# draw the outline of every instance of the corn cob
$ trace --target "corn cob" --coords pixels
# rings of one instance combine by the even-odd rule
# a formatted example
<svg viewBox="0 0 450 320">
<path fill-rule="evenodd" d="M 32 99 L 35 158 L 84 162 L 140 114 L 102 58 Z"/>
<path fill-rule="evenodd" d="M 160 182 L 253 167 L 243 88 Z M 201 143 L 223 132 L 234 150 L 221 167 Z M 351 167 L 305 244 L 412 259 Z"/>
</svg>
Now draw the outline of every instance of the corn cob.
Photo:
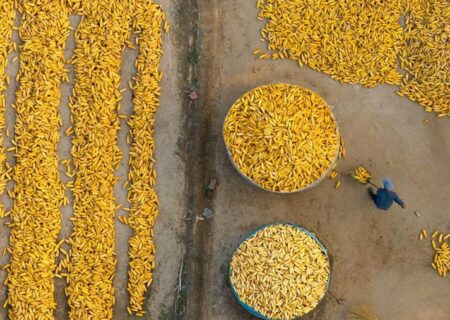
<svg viewBox="0 0 450 320">
<path fill-rule="evenodd" d="M 372 175 L 367 169 L 362 166 L 360 166 L 354 171 L 353 175 L 354 179 L 355 179 L 364 184 L 366 184 L 372 179 Z"/>
</svg>

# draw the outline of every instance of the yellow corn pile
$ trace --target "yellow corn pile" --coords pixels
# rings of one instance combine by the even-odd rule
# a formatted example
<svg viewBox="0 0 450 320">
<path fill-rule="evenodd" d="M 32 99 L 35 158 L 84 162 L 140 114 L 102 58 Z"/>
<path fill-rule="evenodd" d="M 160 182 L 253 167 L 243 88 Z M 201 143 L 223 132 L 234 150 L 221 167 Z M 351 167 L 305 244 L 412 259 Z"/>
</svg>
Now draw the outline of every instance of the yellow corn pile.
<svg viewBox="0 0 450 320">
<path fill-rule="evenodd" d="M 406 96 L 412 100 L 417 102 L 424 107 L 426 111 L 438 113 L 440 117 L 450 116 L 450 48 L 449 44 L 450 34 L 450 6 L 447 0 L 413 0 L 408 1 L 409 5 L 408 9 L 409 13 L 406 18 L 406 47 L 401 52 L 400 56 L 402 68 L 408 72 L 399 91 L 399 95 Z"/>
<path fill-rule="evenodd" d="M 1 16 L 0 25 L 0 196 L 4 193 L 7 181 L 10 180 L 9 174 L 11 170 L 6 167 L 6 151 L 4 147 L 4 131 L 6 127 L 6 121 L 5 117 L 6 107 L 6 103 L 5 94 L 9 80 L 5 70 L 7 65 L 9 54 L 13 51 L 12 32 L 16 14 L 14 6 L 14 0 L 0 0 L 0 18 Z M 4 216 L 3 204 L 0 202 L 0 217 Z"/>
<path fill-rule="evenodd" d="M 64 68 L 64 46 L 69 34 L 69 11 L 59 0 L 26 0 L 17 2 L 22 18 L 19 34 L 23 42 L 20 49 L 21 62 L 18 77 L 20 85 L 16 94 L 15 152 L 16 160 L 13 177 L 15 184 L 13 195 L 14 203 L 11 212 L 11 224 L 10 247 L 11 258 L 6 281 L 8 288 L 8 295 L 7 299 L 9 318 L 14 320 L 33 319 L 53 319 L 53 312 L 56 307 L 54 296 L 54 278 L 58 251 L 60 244 L 57 239 L 61 226 L 60 207 L 69 201 L 64 197 L 64 187 L 60 180 L 58 169 L 57 145 L 59 141 L 60 119 L 58 111 L 60 100 L 60 86 L 63 80 L 67 79 L 67 72 Z"/>
<path fill-rule="evenodd" d="M 430 239 L 432 247 L 435 252 L 433 260 L 431 264 L 432 267 L 440 276 L 445 277 L 450 273 L 450 249 L 449 245 L 450 237 L 450 233 L 445 235 L 437 230 L 431 235 L 431 239 Z M 428 238 L 428 234 L 424 228 L 420 235 L 420 240 Z"/>
<path fill-rule="evenodd" d="M 276 84 L 256 88 L 242 96 L 231 108 L 225 120 L 223 133 L 226 144 L 234 162 L 242 173 L 263 188 L 271 191 L 288 192 L 298 191 L 310 185 L 325 175 L 337 157 L 339 146 L 339 135 L 335 121 L 329 108 L 323 99 L 315 93 L 301 87 L 285 84 Z"/>
<path fill-rule="evenodd" d="M 158 199 L 154 188 L 156 177 L 154 153 L 155 147 L 155 142 L 153 138 L 155 121 L 154 116 L 159 104 L 160 90 L 160 82 L 162 74 L 159 70 L 160 59 L 162 54 L 162 30 L 163 24 L 167 25 L 162 8 L 151 0 L 138 1 L 133 13 L 135 14 L 134 29 L 138 34 L 139 54 L 136 64 L 137 73 L 136 82 L 133 88 L 134 92 L 134 112 L 129 122 L 132 140 L 130 151 L 128 179 L 130 183 L 128 197 L 131 206 L 128 217 L 125 221 L 133 230 L 133 235 L 129 241 L 129 274 L 128 291 L 130 295 L 130 304 L 128 311 L 142 317 L 145 313 L 143 308 L 146 291 L 153 279 L 152 273 L 155 266 L 155 249 L 153 241 L 153 228 L 158 212 Z"/>
<path fill-rule="evenodd" d="M 232 258 L 231 267 L 231 284 L 242 301 L 267 318 L 289 320 L 306 314 L 315 308 L 325 295 L 330 274 L 330 267 L 328 259 L 317 242 L 307 234 L 290 225 L 273 225 L 259 231 L 254 235 L 242 243 Z"/>
<path fill-rule="evenodd" d="M 372 179 L 372 175 L 367 169 L 362 166 L 360 166 L 354 171 L 353 175 L 354 179 L 355 179 L 362 183 L 362 184 L 366 184 Z"/>
<path fill-rule="evenodd" d="M 298 61 L 299 65 L 307 64 L 313 69 L 321 71 L 342 82 L 365 85 L 370 88 L 383 83 L 400 84 L 402 76 L 397 70 L 398 64 L 397 56 L 404 42 L 403 32 L 399 22 L 402 12 L 401 0 L 374 1 L 358 0 L 319 0 L 315 1 L 301 0 L 258 0 L 257 6 L 260 10 L 259 19 L 268 21 L 266 25 L 261 31 L 262 39 L 268 42 L 268 49 L 276 52 L 271 55 L 255 51 L 263 59 L 290 59 Z"/>
<path fill-rule="evenodd" d="M 105 320 L 113 318 L 114 293 L 113 281 L 116 267 L 114 218 L 117 208 L 114 195 L 114 187 L 119 179 L 114 174 L 120 162 L 121 154 L 117 144 L 118 131 L 120 126 L 118 112 L 121 94 L 119 89 L 122 51 L 131 34 L 131 11 L 127 2 L 104 0 L 91 1 L 71 0 L 72 11 L 83 16 L 75 35 L 76 46 L 72 60 L 76 75 L 73 95 L 70 100 L 70 106 L 73 118 L 74 134 L 72 152 L 75 178 L 73 186 L 74 206 L 73 231 L 68 242 L 71 246 L 66 292 L 68 296 L 69 318 L 73 320 L 94 319 L 101 319 Z"/>
</svg>

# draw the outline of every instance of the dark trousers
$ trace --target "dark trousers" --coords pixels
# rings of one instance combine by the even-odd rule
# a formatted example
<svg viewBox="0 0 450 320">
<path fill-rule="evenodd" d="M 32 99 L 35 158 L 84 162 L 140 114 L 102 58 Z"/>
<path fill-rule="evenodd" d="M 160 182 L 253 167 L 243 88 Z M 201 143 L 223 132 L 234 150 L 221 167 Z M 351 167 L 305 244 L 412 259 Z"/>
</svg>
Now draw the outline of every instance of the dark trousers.
<svg viewBox="0 0 450 320">
<path fill-rule="evenodd" d="M 372 188 L 369 188 L 368 191 L 369 195 L 373 201 L 375 201 L 377 197 L 376 193 L 374 192 Z"/>
</svg>

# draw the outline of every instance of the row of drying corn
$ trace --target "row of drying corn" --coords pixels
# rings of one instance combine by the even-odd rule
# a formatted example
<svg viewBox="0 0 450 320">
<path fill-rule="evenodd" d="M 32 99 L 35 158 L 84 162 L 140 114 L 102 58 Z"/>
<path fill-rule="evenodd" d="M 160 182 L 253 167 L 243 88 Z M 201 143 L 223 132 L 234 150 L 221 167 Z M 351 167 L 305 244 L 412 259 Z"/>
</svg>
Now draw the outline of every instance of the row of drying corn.
<svg viewBox="0 0 450 320">
<path fill-rule="evenodd" d="M 154 117 L 159 103 L 161 74 L 159 67 L 162 51 L 162 24 L 168 32 L 168 27 L 162 8 L 151 0 L 138 1 L 133 12 L 135 16 L 134 23 L 134 29 L 138 34 L 137 40 L 140 52 L 136 62 L 137 77 L 134 87 L 134 112 L 129 121 L 130 131 L 132 139 L 130 150 L 128 180 L 130 184 L 128 196 L 128 201 L 131 205 L 127 219 L 123 220 L 132 228 L 133 234 L 129 241 L 129 272 L 128 291 L 130 295 L 130 305 L 127 312 L 141 316 L 145 315 L 144 306 L 145 294 L 153 279 L 152 273 L 155 266 L 155 247 L 153 241 L 153 228 L 158 212 L 158 199 L 154 188 L 156 176 L 154 152 L 155 148 L 155 142 L 153 138 L 155 121 Z"/>
<path fill-rule="evenodd" d="M 330 267 L 329 260 L 316 240 L 296 227 L 289 225 L 279 224 L 267 227 L 257 232 L 242 243 L 232 258 L 231 267 L 231 283 L 240 300 L 264 316 L 269 319 L 292 319 L 303 316 L 316 307 L 326 293 L 330 274 Z"/>
<path fill-rule="evenodd" d="M 12 32 L 16 13 L 14 7 L 14 0 L 0 0 L 0 18 L 1 16 L 0 25 L 0 133 L 6 129 L 6 119 L 5 115 L 6 109 L 6 99 L 5 94 L 9 83 L 9 79 L 6 73 L 6 67 L 8 63 L 8 57 L 13 50 L 15 44 L 12 40 Z M 6 153 L 3 134 L 0 134 L 0 194 L 4 193 L 5 189 L 9 174 L 9 168 L 7 168 Z M 0 202 L 0 217 L 4 216 L 4 209 L 2 204 Z"/>
<path fill-rule="evenodd" d="M 276 84 L 259 87 L 243 95 L 231 108 L 226 117 L 224 127 L 224 136 L 227 147 L 234 162 L 242 173 L 264 189 L 280 192 L 293 192 L 309 186 L 325 175 L 337 157 L 339 146 L 339 133 L 334 119 L 330 109 L 323 99 L 315 93 L 301 87 L 285 84 Z"/>
<path fill-rule="evenodd" d="M 119 179 L 114 175 L 122 157 L 117 142 L 120 123 L 117 114 L 121 97 L 120 86 L 121 54 L 126 42 L 131 34 L 131 15 L 125 2 L 101 0 L 91 1 L 83 1 L 73 0 L 71 10 L 83 17 L 75 33 L 75 48 L 72 60 L 75 72 L 75 83 L 72 96 L 69 103 L 72 113 L 74 130 L 71 153 L 73 158 L 74 178 L 72 190 L 74 211 L 72 219 L 73 225 L 72 233 L 68 241 L 70 248 L 67 269 L 67 282 L 66 293 L 68 297 L 69 319 L 112 319 L 115 300 L 113 283 L 116 265 L 115 244 L 115 230 L 114 217 L 118 208 L 114 194 L 114 188 Z"/>
<path fill-rule="evenodd" d="M 60 102 L 60 86 L 67 76 L 67 71 L 64 67 L 64 50 L 70 27 L 68 9 L 57 0 L 28 0 L 17 2 L 18 9 L 22 16 L 19 34 L 23 43 L 20 47 L 20 69 L 18 75 L 20 85 L 17 91 L 15 104 L 16 118 L 14 129 L 15 135 L 14 139 L 16 163 L 14 169 L 13 178 L 15 185 L 11 195 L 14 201 L 10 216 L 10 261 L 7 269 L 8 273 L 5 282 L 8 288 L 8 296 L 5 304 L 9 306 L 9 319 L 52 319 L 56 305 L 54 295 L 54 282 L 56 267 L 56 260 L 61 243 L 57 240 L 61 229 L 61 215 L 60 208 L 69 202 L 64 194 L 64 187 L 59 177 L 57 149 L 61 121 L 58 110 Z"/>
<path fill-rule="evenodd" d="M 4 267 L 9 272 L 6 281 L 9 296 L 4 304 L 9 306 L 10 319 L 52 319 L 56 305 L 54 295 L 54 277 L 66 277 L 70 319 L 112 319 L 115 300 L 113 283 L 116 263 L 114 217 L 118 207 L 114 195 L 114 186 L 119 179 L 114 175 L 122 156 L 117 144 L 121 93 L 119 89 L 122 52 L 131 35 L 133 26 L 139 34 L 140 53 L 136 63 L 137 75 L 134 100 L 135 108 L 130 124 L 133 141 L 130 153 L 130 178 L 129 200 L 131 204 L 129 223 L 135 234 L 130 240 L 130 270 L 129 275 L 130 311 L 143 316 L 144 295 L 151 282 L 154 265 L 153 226 L 157 213 L 157 198 L 153 188 L 155 181 L 153 127 L 153 117 L 159 102 L 161 76 L 158 65 L 162 54 L 162 24 L 165 20 L 162 9 L 151 1 L 128 0 L 124 2 L 71 0 L 68 4 L 58 0 L 35 0 L 31 1 L 18 1 L 18 9 L 22 15 L 19 33 L 23 44 L 20 48 L 21 63 L 18 77 L 20 85 L 16 95 L 15 154 L 17 162 L 13 177 L 16 184 L 11 196 L 15 202 L 11 211 L 10 263 Z M 71 155 L 73 159 L 62 160 L 68 177 L 75 178 L 64 185 L 59 178 L 57 149 L 61 121 L 58 110 L 61 83 L 68 80 L 64 51 L 70 28 L 69 13 L 84 16 L 75 34 L 76 49 L 70 62 L 74 65 L 76 77 L 73 94 L 69 101 L 73 125 L 66 134 L 73 134 Z M 1 31 L 2 61 L 2 73 L 12 46 L 11 33 L 15 15 L 14 1 L 4 2 L 0 8 L 11 21 L 1 20 L 5 27 Z M 72 188 L 74 200 L 73 230 L 69 240 L 58 240 L 61 224 L 61 207 L 70 203 L 64 194 L 66 188 Z M 0 127 L 4 126 L 4 86 L 0 87 L 2 114 L 0 118 Z M 66 255 L 57 267 L 56 260 L 59 250 Z M 65 241 L 71 246 L 69 251 L 60 248 Z M 6 178 L 9 170 L 4 170 L 0 176 Z M 7 77 L 0 74 L 0 81 L 6 82 Z M 0 157 L 0 167 L 5 159 Z"/>
<path fill-rule="evenodd" d="M 262 59 L 289 59 L 298 61 L 299 65 L 307 64 L 312 68 L 328 74 L 333 78 L 345 83 L 360 84 L 370 87 L 385 83 L 401 86 L 398 94 L 406 96 L 422 105 L 426 111 L 435 112 L 442 116 L 450 116 L 450 49 L 448 45 L 450 13 L 448 0 L 392 0 L 382 1 L 349 0 L 337 1 L 321 0 L 312 2 L 305 0 L 258 0 L 257 6 L 260 10 L 259 19 L 267 21 L 266 26 L 261 29 L 262 40 L 268 42 L 268 48 L 273 54 L 265 53 L 260 50 L 253 51 Z M 403 78 L 399 71 L 398 56 L 402 67 L 408 74 Z M 406 16 L 406 26 L 404 30 L 400 23 L 402 16 Z"/>
<path fill-rule="evenodd" d="M 450 248 L 449 244 L 450 238 L 450 233 L 445 234 L 436 230 L 431 236 L 431 246 L 435 252 L 433 260 L 431 263 L 432 268 L 437 272 L 440 276 L 445 277 L 450 273 Z M 423 228 L 420 234 L 420 240 L 428 239 L 428 232 Z"/>
</svg>

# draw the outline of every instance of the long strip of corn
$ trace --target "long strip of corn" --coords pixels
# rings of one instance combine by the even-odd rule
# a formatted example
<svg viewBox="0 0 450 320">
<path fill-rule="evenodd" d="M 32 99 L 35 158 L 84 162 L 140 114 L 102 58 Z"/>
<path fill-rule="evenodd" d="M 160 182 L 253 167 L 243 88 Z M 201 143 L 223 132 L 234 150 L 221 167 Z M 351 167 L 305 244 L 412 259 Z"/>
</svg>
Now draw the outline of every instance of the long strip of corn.
<svg viewBox="0 0 450 320">
<path fill-rule="evenodd" d="M 306 314 L 315 308 L 324 296 L 326 292 L 330 274 L 330 267 L 328 259 L 317 242 L 307 234 L 295 227 L 288 225 L 281 224 L 270 226 L 257 232 L 251 237 L 242 243 L 232 258 L 231 267 L 231 283 L 241 301 L 245 303 L 264 316 L 270 319 L 278 319 L 289 320 Z"/>
<path fill-rule="evenodd" d="M 242 173 L 264 189 L 273 191 L 286 192 L 298 191 L 310 185 L 325 175 L 337 157 L 339 146 L 339 135 L 336 124 L 330 109 L 322 98 L 313 92 L 298 86 L 285 84 L 275 84 L 256 88 L 245 94 L 232 106 L 225 120 L 223 133 L 227 147 L 235 164 Z"/>
<path fill-rule="evenodd" d="M 151 0 L 138 1 L 133 13 L 135 14 L 134 29 L 138 34 L 139 53 L 136 64 L 137 73 L 136 82 L 133 88 L 134 92 L 134 112 L 129 122 L 132 140 L 130 151 L 128 180 L 130 181 L 128 200 L 131 205 L 127 223 L 133 230 L 133 235 L 129 241 L 129 272 L 128 291 L 130 295 L 130 303 L 129 310 L 138 316 L 142 316 L 146 313 L 143 309 L 145 294 L 153 279 L 153 270 L 155 266 L 155 249 L 153 241 L 153 228 L 158 212 L 158 199 L 154 188 L 156 177 L 154 153 L 155 148 L 154 133 L 155 114 L 159 104 L 160 90 L 160 82 L 162 74 L 159 70 L 160 61 L 162 53 L 162 31 L 163 25 L 166 21 L 162 8 Z"/>
<path fill-rule="evenodd" d="M 404 80 L 398 93 L 407 97 L 423 106 L 427 112 L 435 112 L 441 116 L 450 116 L 450 5 L 448 0 L 414 0 L 408 1 L 409 5 L 408 9 L 409 13 L 406 18 L 406 45 L 400 56 L 402 68 L 406 70 L 408 73 Z"/>
<path fill-rule="evenodd" d="M 259 0 L 257 5 L 260 10 L 259 19 L 268 21 L 266 25 L 261 31 L 262 38 L 268 42 L 268 49 L 276 52 L 272 55 L 272 59 L 291 59 L 297 61 L 300 65 L 307 64 L 313 69 L 321 71 L 342 82 L 357 84 L 372 87 L 383 83 L 400 84 L 402 76 L 397 70 L 398 66 L 398 60 L 397 56 L 404 43 L 404 38 L 402 28 L 399 22 L 403 11 L 402 0 L 373 1 L 359 0 L 318 0 L 314 1 L 302 0 Z"/>
<path fill-rule="evenodd" d="M 11 226 L 10 244 L 12 251 L 6 282 L 8 289 L 7 299 L 9 318 L 14 320 L 33 319 L 53 319 L 53 312 L 56 307 L 54 296 L 54 277 L 59 246 L 57 238 L 61 228 L 61 219 L 60 208 L 64 202 L 64 189 L 59 176 L 58 167 L 57 145 L 59 141 L 60 119 L 58 109 L 61 95 L 60 86 L 66 75 L 64 67 L 64 47 L 69 34 L 69 16 L 67 8 L 59 0 L 20 0 L 17 5 L 22 17 L 19 34 L 23 42 L 20 49 L 21 63 L 18 77 L 20 85 L 16 94 L 16 121 L 15 125 L 16 163 L 13 176 L 15 183 L 13 195 L 14 202 L 11 212 Z"/>
<path fill-rule="evenodd" d="M 83 16 L 75 35 L 76 46 L 73 59 L 76 78 L 73 95 L 70 100 L 74 131 L 72 153 L 74 168 L 74 184 L 72 188 L 74 199 L 73 231 L 68 242 L 71 246 L 66 293 L 68 297 L 69 315 L 70 320 L 100 319 L 105 320 L 113 318 L 113 306 L 115 302 L 113 281 L 116 267 L 114 218 L 117 206 L 114 195 L 114 188 L 118 180 L 114 173 L 120 162 L 121 153 L 116 142 L 120 125 L 117 113 L 121 96 L 120 90 L 121 52 L 131 34 L 131 11 L 127 1 L 118 1 L 100 0 L 94 1 L 72 0 L 71 5 L 73 11 Z"/>
<path fill-rule="evenodd" d="M 4 131 L 6 127 L 6 121 L 5 117 L 6 109 L 6 102 L 5 93 L 7 88 L 8 82 L 6 71 L 6 69 L 9 54 L 13 51 L 12 32 L 16 13 L 15 11 L 14 0 L 0 0 L 0 18 L 1 16 L 0 25 L 0 196 L 4 193 L 9 173 L 6 167 L 6 151 L 4 145 Z M 3 204 L 0 202 L 0 217 L 4 217 L 4 211 Z"/>
</svg>

